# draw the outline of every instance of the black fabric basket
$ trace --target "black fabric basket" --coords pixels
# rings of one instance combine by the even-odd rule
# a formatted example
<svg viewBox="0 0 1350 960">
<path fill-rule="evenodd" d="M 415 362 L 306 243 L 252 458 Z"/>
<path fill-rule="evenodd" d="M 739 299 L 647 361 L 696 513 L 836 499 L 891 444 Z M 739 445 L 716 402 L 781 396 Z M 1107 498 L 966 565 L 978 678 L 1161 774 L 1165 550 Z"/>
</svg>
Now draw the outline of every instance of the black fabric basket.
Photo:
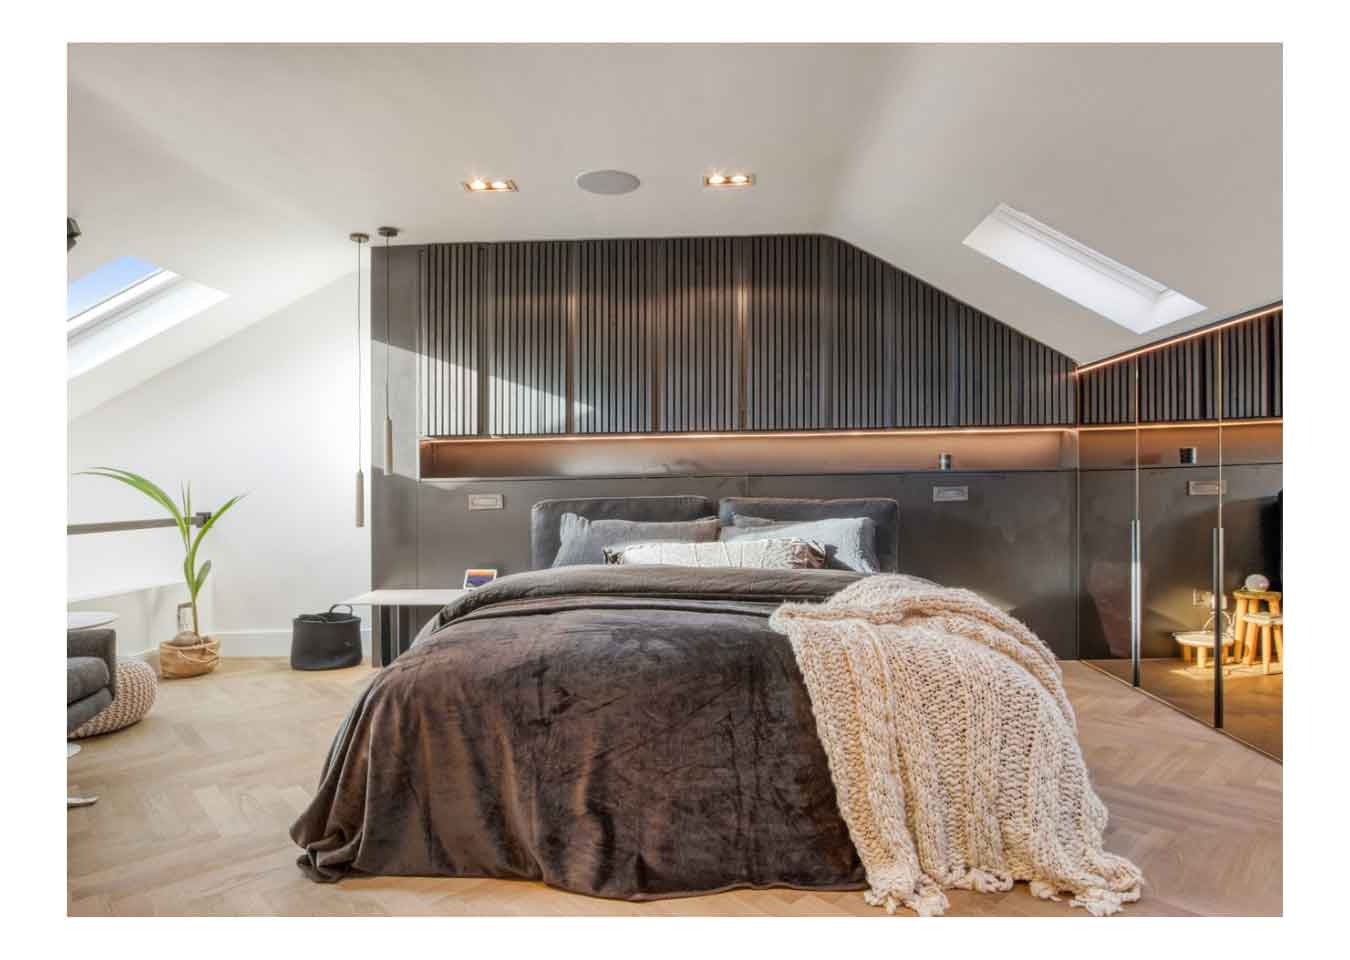
<svg viewBox="0 0 1350 960">
<path fill-rule="evenodd" d="M 323 670 L 349 667 L 360 663 L 362 658 L 360 628 L 361 621 L 349 605 L 336 604 L 326 613 L 300 615 L 294 618 L 290 660 L 291 668 L 298 670 Z M 346 606 L 347 613 L 335 612 L 339 606 Z"/>
</svg>

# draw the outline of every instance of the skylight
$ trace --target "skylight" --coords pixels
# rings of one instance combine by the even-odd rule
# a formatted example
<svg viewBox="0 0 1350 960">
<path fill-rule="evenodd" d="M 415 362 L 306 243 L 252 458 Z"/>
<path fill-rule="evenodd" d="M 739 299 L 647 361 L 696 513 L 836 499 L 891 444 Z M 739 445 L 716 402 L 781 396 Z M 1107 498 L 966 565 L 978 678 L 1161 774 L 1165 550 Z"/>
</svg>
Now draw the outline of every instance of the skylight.
<svg viewBox="0 0 1350 960">
<path fill-rule="evenodd" d="M 161 268 L 151 263 L 132 256 L 126 256 L 106 263 L 95 270 L 68 284 L 67 299 L 67 320 L 70 321 L 81 314 L 161 272 Z"/>
<path fill-rule="evenodd" d="M 1005 204 L 1000 204 L 966 237 L 964 244 L 1013 270 L 1139 335 L 1205 310 L 1204 306 Z"/>
<path fill-rule="evenodd" d="M 135 257 L 122 257 L 67 285 L 67 380 L 74 379 L 201 313 L 226 299 L 225 294 Z"/>
</svg>

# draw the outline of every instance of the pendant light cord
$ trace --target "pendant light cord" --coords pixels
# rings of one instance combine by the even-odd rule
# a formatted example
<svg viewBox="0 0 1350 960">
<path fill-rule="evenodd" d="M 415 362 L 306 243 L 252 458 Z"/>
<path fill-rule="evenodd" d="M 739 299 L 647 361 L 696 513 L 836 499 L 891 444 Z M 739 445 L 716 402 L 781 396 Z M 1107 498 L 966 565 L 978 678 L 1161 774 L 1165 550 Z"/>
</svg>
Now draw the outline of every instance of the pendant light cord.
<svg viewBox="0 0 1350 960">
<path fill-rule="evenodd" d="M 386 230 L 384 237 L 386 253 L 385 257 L 386 271 L 386 355 L 385 400 L 386 418 L 390 416 L 390 405 L 389 401 L 390 385 L 390 357 L 392 350 L 392 345 L 390 337 L 391 326 L 390 297 L 390 261 L 389 248 L 390 234 Z M 386 468 L 391 469 L 392 465 L 387 463 Z"/>
<path fill-rule="evenodd" d="M 356 401 L 356 450 L 358 471 L 361 466 L 361 429 L 362 425 L 361 402 L 362 380 L 361 337 L 360 323 L 361 285 L 360 254 L 361 244 L 356 241 L 356 266 L 357 288 L 355 341 L 356 345 L 356 378 L 357 382 Z"/>
</svg>

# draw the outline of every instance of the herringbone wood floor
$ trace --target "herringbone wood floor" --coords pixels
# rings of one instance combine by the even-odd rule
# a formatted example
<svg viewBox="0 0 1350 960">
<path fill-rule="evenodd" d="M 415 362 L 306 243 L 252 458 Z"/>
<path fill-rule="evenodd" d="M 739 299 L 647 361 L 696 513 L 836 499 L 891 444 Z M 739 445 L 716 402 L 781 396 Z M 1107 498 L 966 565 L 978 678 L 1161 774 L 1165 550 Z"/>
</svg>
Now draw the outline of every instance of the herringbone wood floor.
<svg viewBox="0 0 1350 960">
<path fill-rule="evenodd" d="M 140 725 L 83 743 L 84 751 L 68 763 L 69 792 L 101 795 L 98 805 L 68 812 L 68 908 L 71 915 L 336 914 L 885 915 L 865 905 L 859 892 L 745 891 L 639 904 L 568 895 L 535 883 L 489 880 L 369 878 L 316 886 L 298 872 L 287 826 L 308 800 L 331 737 L 369 668 L 320 673 L 292 673 L 282 659 L 235 659 L 209 677 L 163 682 L 155 709 Z M 1281 910 L 1281 766 L 1080 664 L 1067 663 L 1065 681 L 1079 716 L 1082 744 L 1097 787 L 1111 812 L 1107 848 L 1135 859 L 1148 880 L 1143 901 L 1126 909 L 1128 914 L 1279 914 Z M 953 892 L 952 914 L 1085 915 L 1060 903 L 1038 901 L 1021 884 L 1003 896 Z"/>
</svg>

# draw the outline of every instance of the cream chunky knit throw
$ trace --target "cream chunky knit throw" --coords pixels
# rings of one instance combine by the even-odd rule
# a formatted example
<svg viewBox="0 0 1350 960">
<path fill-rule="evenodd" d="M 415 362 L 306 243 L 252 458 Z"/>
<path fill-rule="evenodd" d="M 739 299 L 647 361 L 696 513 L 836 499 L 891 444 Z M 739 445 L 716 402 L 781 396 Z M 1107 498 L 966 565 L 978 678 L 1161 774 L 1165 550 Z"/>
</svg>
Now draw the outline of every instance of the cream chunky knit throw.
<svg viewBox="0 0 1350 960">
<path fill-rule="evenodd" d="M 789 638 L 806 683 L 842 815 L 868 876 L 867 901 L 893 912 L 901 904 L 923 915 L 940 914 L 949 906 L 943 888 L 1006 891 L 1017 880 L 1029 881 L 1031 894 L 1055 900 L 1061 891 L 1095 915 L 1109 914 L 1140 897 L 1141 872 L 1132 862 L 1102 850 L 1107 811 L 1091 785 L 1077 739 L 1075 718 L 1054 655 L 1030 630 L 969 591 L 943 588 L 906 576 L 884 575 L 862 579 L 821 604 L 786 603 L 775 612 L 769 624 Z"/>
</svg>

